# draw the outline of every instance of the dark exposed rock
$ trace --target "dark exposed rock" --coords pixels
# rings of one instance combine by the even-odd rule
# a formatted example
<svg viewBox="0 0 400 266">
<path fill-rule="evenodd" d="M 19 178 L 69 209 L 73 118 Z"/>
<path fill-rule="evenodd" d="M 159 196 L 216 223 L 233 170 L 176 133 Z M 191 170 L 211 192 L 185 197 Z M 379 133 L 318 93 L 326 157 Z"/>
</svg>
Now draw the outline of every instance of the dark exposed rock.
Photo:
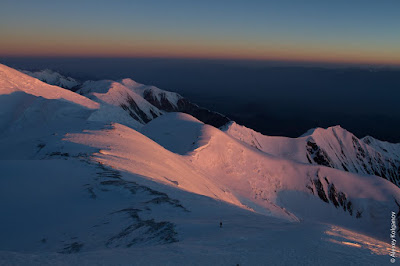
<svg viewBox="0 0 400 266">
<path fill-rule="evenodd" d="M 330 184 L 329 187 L 328 192 L 328 196 L 333 205 L 337 208 L 339 205 L 338 198 L 338 194 L 334 185 L 335 184 Z"/>
<path fill-rule="evenodd" d="M 337 197 L 339 205 L 342 206 L 344 211 L 348 210 L 347 209 L 347 199 L 346 195 L 342 192 L 339 192 Z"/>
<path fill-rule="evenodd" d="M 313 139 L 311 139 L 307 141 L 306 148 L 308 153 L 315 163 L 326 166 L 331 167 L 333 167 L 330 161 L 331 161 L 329 157 L 326 152 L 315 143 Z"/>
<path fill-rule="evenodd" d="M 351 137 L 352 145 L 349 147 L 345 146 L 341 138 L 337 134 L 336 130 L 332 131 L 335 137 L 333 140 L 340 146 L 340 155 L 337 152 L 329 142 L 327 143 L 331 150 L 324 150 L 318 145 L 312 137 L 309 138 L 306 144 L 306 148 L 307 152 L 306 156 L 309 163 L 314 163 L 325 166 L 341 169 L 345 171 L 379 176 L 391 182 L 400 187 L 400 161 L 387 155 L 381 153 L 375 150 L 373 147 L 369 148 L 366 146 L 372 142 L 368 139 L 362 142 L 353 135 Z M 331 158 L 328 156 L 330 155 L 334 156 Z"/>
<path fill-rule="evenodd" d="M 53 152 L 48 155 L 50 156 L 58 156 L 65 157 L 69 157 L 69 153 L 55 152 Z"/>
<path fill-rule="evenodd" d="M 328 181 L 327 177 L 324 178 L 328 186 L 328 193 L 326 194 L 319 176 L 317 171 L 317 178 L 316 178 L 311 182 L 314 186 L 319 198 L 325 202 L 328 203 L 332 203 L 337 209 L 340 205 L 346 213 L 347 210 L 351 216 L 352 214 L 353 216 L 353 205 L 351 201 L 347 199 L 347 197 L 345 193 L 337 190 L 334 184 L 333 183 Z M 310 190 L 313 195 L 314 193 L 314 189 L 309 185 L 305 186 Z M 361 218 L 362 211 L 357 210 L 357 218 Z M 400 206 L 399 208 L 399 213 L 400 211 Z"/>
<path fill-rule="evenodd" d="M 329 201 L 327 197 L 326 196 L 325 191 L 321 182 L 319 178 L 316 179 L 315 178 L 313 182 L 316 189 L 318 195 L 320 199 L 327 203 L 329 203 Z"/>
<path fill-rule="evenodd" d="M 167 112 L 171 112 L 176 111 L 176 106 L 171 103 L 168 99 L 165 92 L 163 92 L 159 93 L 160 100 L 154 95 L 153 90 L 149 89 L 146 89 L 143 93 L 143 98 L 145 99 L 154 106 L 155 106 L 161 110 L 163 110 Z"/>
<path fill-rule="evenodd" d="M 154 118 L 158 116 L 153 113 L 153 117 L 149 117 L 139 108 L 137 104 L 134 100 L 130 95 L 126 95 L 127 102 L 129 105 L 129 109 L 138 115 L 143 122 L 146 123 L 150 121 Z"/>
<path fill-rule="evenodd" d="M 365 158 L 366 156 L 366 151 L 364 150 L 360 144 L 358 139 L 353 136 L 352 135 L 352 139 L 353 147 L 359 152 L 356 154 L 360 156 L 358 157 Z"/>
<path fill-rule="evenodd" d="M 346 167 L 344 163 L 341 164 L 343 169 L 347 172 L 349 172 L 348 168 Z"/>
<path fill-rule="evenodd" d="M 306 155 L 306 156 L 309 163 L 312 164 L 312 162 L 309 156 L 309 154 Z"/>
<path fill-rule="evenodd" d="M 310 190 L 312 194 L 314 194 L 314 190 L 310 185 L 306 185 L 306 187 Z"/>
<path fill-rule="evenodd" d="M 347 203 L 347 207 L 346 205 L 348 211 L 350 214 L 351 216 L 353 213 L 353 206 L 351 202 L 352 201 L 348 201 Z"/>
</svg>

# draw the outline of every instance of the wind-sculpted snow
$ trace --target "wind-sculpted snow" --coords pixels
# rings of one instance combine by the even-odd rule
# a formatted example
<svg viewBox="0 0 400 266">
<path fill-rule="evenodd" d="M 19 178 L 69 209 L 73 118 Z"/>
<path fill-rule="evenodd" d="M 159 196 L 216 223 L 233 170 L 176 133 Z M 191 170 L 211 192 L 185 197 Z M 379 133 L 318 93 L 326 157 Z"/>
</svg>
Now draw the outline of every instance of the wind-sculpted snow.
<svg viewBox="0 0 400 266">
<path fill-rule="evenodd" d="M 180 202 L 164 193 L 132 181 L 123 180 L 123 174 L 100 164 L 94 164 L 89 161 L 80 163 L 76 160 L 56 160 L 53 156 L 53 160 L 31 161 L 22 162 L 12 161 L 6 166 L 5 161 L 0 161 L 3 170 L 6 175 L 2 180 L 2 187 L 17 189 L 7 192 L 2 189 L 2 196 L 4 200 L 10 201 L 12 196 L 19 197 L 3 211 L 2 227 L 0 231 L 3 237 L 0 243 L 1 249 L 57 252 L 65 254 L 75 253 L 109 247 L 127 247 L 171 243 L 179 241 L 174 223 L 164 219 L 159 214 L 159 205 L 170 212 L 183 213 L 189 212 Z M 15 221 L 14 211 L 19 211 L 19 221 Z M 30 201 L 29 206 L 24 206 L 26 200 Z M 23 182 L 18 189 L 17 182 Z M 21 170 L 18 166 L 25 166 Z M 35 209 L 28 209 L 31 205 Z M 30 187 L 24 187 L 24 183 Z M 24 168 L 30 172 L 25 172 Z"/>
<path fill-rule="evenodd" d="M 325 129 L 319 128 L 311 130 L 305 134 L 298 138 L 276 137 L 266 136 L 235 123 L 231 123 L 222 129 L 233 137 L 266 153 L 304 163 L 315 164 L 321 165 L 346 171 L 356 173 L 380 176 L 399 186 L 400 184 L 400 144 L 392 144 L 379 141 L 369 137 L 360 140 L 352 134 L 339 126 L 332 127 Z"/>
</svg>

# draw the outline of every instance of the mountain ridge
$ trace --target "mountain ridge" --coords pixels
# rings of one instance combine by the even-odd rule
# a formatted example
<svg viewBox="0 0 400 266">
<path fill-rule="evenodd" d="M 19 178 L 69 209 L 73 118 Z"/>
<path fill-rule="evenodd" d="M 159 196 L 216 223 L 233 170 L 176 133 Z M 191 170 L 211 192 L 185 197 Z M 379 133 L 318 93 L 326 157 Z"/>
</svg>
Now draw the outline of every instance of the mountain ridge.
<svg viewBox="0 0 400 266">
<path fill-rule="evenodd" d="M 391 156 L 388 152 L 384 153 L 382 149 L 379 145 L 383 143 L 370 137 L 360 140 L 351 133 L 339 126 L 328 127 L 327 129 L 319 128 L 311 129 L 304 134 L 297 138 L 279 137 L 267 136 L 233 122 L 222 128 L 222 130 L 239 140 L 244 142 L 266 153 L 286 158 L 290 158 L 299 162 L 313 164 L 322 165 L 350 172 L 372 175 L 376 175 L 386 179 L 398 186 L 400 185 L 400 165 L 398 144 L 384 143 L 385 147 L 392 150 Z"/>
</svg>

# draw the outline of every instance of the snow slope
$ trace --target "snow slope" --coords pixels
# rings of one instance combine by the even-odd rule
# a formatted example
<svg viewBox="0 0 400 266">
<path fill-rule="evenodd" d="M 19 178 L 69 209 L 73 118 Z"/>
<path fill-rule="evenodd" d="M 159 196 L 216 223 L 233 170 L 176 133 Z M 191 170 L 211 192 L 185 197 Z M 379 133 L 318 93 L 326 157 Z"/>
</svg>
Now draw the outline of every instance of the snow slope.
<svg viewBox="0 0 400 266">
<path fill-rule="evenodd" d="M 290 223 L 244 210 L 236 207 L 193 194 L 186 193 L 153 183 L 143 183 L 139 177 L 115 170 L 87 164 L 71 158 L 64 160 L 54 158 L 50 160 L 29 161 L 0 161 L 0 166 L 5 174 L 0 181 L 2 220 L 0 246 L 0 265 L 166 265 L 219 265 L 262 265 L 266 264 L 281 265 L 305 264 L 332 265 L 342 263 L 369 265 L 383 265 L 388 262 L 389 244 L 337 226 L 312 223 Z M 223 229 L 218 226 L 219 220 L 223 221 Z M 124 182 L 126 178 L 136 182 Z"/>
<path fill-rule="evenodd" d="M 187 114 L 181 113 L 170 113 L 150 122 L 143 127 L 140 132 L 153 140 L 172 152 L 184 155 L 199 147 L 203 143 L 199 143 L 198 140 L 201 136 L 204 125 L 201 121 Z"/>
<path fill-rule="evenodd" d="M 196 169 L 184 158 L 165 149 L 161 146 L 138 132 L 122 125 L 118 124 L 113 124 L 111 128 L 106 130 L 87 131 L 80 134 L 67 134 L 64 140 L 101 149 L 92 155 L 95 160 L 104 164 L 148 178 L 152 180 L 198 194 L 208 196 L 234 204 L 241 205 L 228 191 L 223 190 L 203 173 L 200 170 Z"/>
<path fill-rule="evenodd" d="M 97 109 L 99 106 L 99 104 L 84 97 L 68 90 L 63 89 L 59 87 L 50 85 L 43 82 L 37 79 L 33 78 L 14 69 L 8 67 L 4 65 L 0 64 L 0 95 L 10 94 L 16 92 L 22 92 L 39 97 L 42 97 L 48 99 L 58 99 L 66 101 L 80 105 L 90 109 Z"/>
<path fill-rule="evenodd" d="M 382 178 L 372 175 L 361 175 L 302 161 L 266 153 L 217 128 L 206 124 L 188 114 L 178 113 L 166 113 L 153 119 L 145 125 L 129 124 L 127 114 L 118 104 L 124 104 L 126 92 L 144 110 L 158 110 L 135 91 L 120 83 L 101 81 L 84 93 L 97 102 L 83 96 L 43 82 L 1 65 L 0 70 L 1 111 L 0 160 L 0 208 L 2 215 L 0 230 L 0 265 L 26 265 L 117 264 L 158 265 L 168 263 L 172 265 L 254 265 L 270 263 L 277 265 L 310 264 L 336 264 L 341 263 L 379 265 L 389 261 L 390 246 L 388 239 L 391 211 L 399 212 L 400 192 L 398 187 Z M 126 118 L 127 124 L 116 123 Z"/>
<path fill-rule="evenodd" d="M 56 86 L 49 85 L 27 75 L 3 65 L 0 65 L 0 135 L 6 131 L 12 131 L 14 134 L 35 127 L 51 127 L 52 124 L 73 123 L 87 119 L 91 113 L 99 108 L 99 104 L 83 96 Z"/>
<path fill-rule="evenodd" d="M 317 164 L 355 173 L 374 175 L 380 176 L 399 186 L 400 184 L 400 152 L 398 145 L 385 143 L 381 142 L 370 137 L 360 140 L 351 133 L 339 126 L 331 127 L 326 129 L 318 128 L 309 131 L 303 135 L 297 138 L 280 137 L 266 136 L 253 130 L 232 122 L 221 129 L 231 136 L 266 153 L 304 163 Z M 386 153 L 383 149 L 387 149 Z"/>
</svg>

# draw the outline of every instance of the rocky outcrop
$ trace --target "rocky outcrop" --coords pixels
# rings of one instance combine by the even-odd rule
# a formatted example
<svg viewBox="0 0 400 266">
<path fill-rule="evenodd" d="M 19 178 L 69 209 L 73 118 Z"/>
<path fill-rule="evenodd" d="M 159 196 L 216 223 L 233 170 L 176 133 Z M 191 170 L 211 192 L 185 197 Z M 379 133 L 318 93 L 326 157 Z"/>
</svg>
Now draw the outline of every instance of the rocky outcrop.
<svg viewBox="0 0 400 266">
<path fill-rule="evenodd" d="M 148 115 L 146 115 L 146 113 L 141 110 L 135 101 L 131 96 L 127 95 L 126 96 L 126 100 L 127 104 L 123 103 L 120 105 L 125 111 L 127 111 L 132 118 L 140 122 L 148 123 L 148 122 L 157 117 L 158 117 L 158 115 L 150 109 L 150 114 L 151 112 L 152 117 L 148 117 Z"/>
<path fill-rule="evenodd" d="M 310 177 L 311 183 L 306 186 L 310 191 L 313 194 L 319 197 L 323 201 L 329 204 L 333 204 L 337 208 L 342 208 L 344 212 L 348 212 L 353 217 L 353 203 L 350 201 L 345 193 L 341 191 L 338 191 L 333 183 L 329 181 L 327 177 L 324 177 L 321 182 L 321 179 L 318 172 L 317 172 L 315 177 L 312 180 Z M 357 209 L 356 214 L 356 218 L 362 218 L 362 211 Z"/>
<path fill-rule="evenodd" d="M 310 163 L 314 162 L 319 165 L 323 165 L 325 166 L 332 167 L 332 164 L 330 159 L 326 152 L 316 144 L 314 140 L 311 137 L 311 139 L 307 141 L 306 148 L 308 155 L 307 153 L 307 158 L 309 162 Z"/>
<path fill-rule="evenodd" d="M 372 137 L 370 137 L 364 142 L 360 140 L 354 135 L 339 127 L 332 127 L 321 133 L 321 128 L 316 136 L 313 135 L 309 137 L 306 143 L 306 157 L 309 163 L 321 165 L 346 171 L 356 173 L 379 176 L 393 183 L 400 187 L 400 161 L 397 156 L 396 151 L 388 152 L 384 152 L 385 148 L 377 149 L 370 145 Z M 390 145 L 397 145 L 395 144 L 387 144 Z"/>
</svg>

